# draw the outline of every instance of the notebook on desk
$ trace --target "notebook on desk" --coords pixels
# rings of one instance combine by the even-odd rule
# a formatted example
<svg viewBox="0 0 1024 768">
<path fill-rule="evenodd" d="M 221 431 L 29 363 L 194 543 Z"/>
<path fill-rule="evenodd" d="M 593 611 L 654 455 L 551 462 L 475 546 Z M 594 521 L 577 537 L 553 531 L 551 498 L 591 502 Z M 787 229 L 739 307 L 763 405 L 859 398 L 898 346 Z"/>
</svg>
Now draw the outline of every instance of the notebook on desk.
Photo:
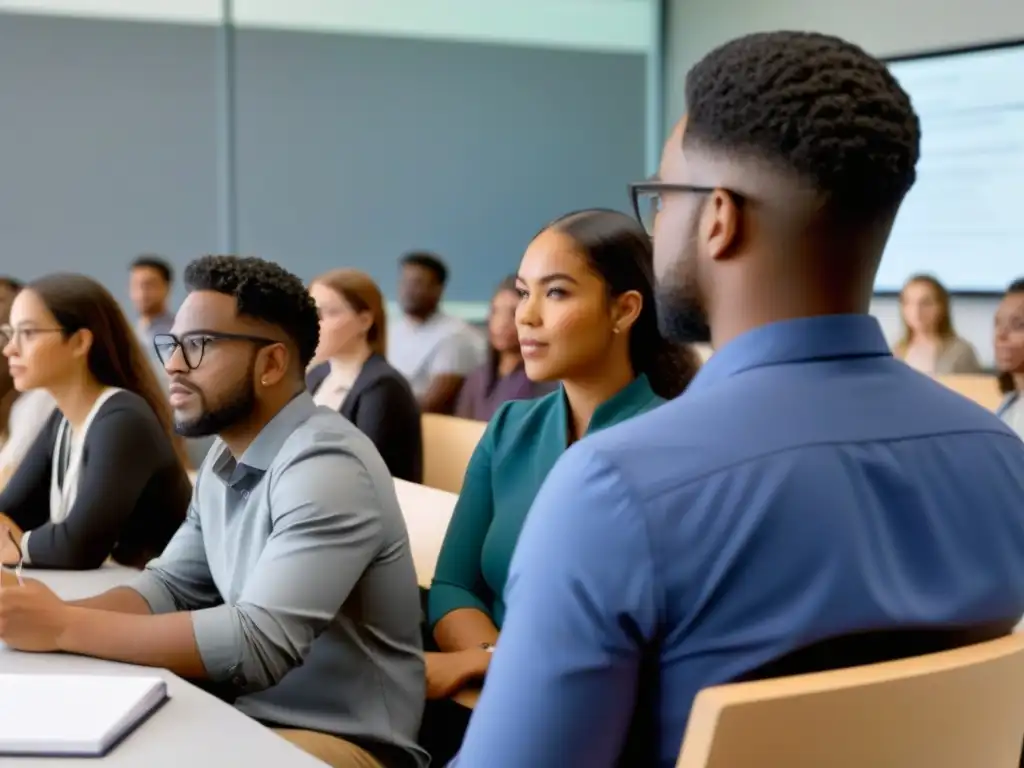
<svg viewBox="0 0 1024 768">
<path fill-rule="evenodd" d="M 102 757 L 167 700 L 166 682 L 157 677 L 37 674 L 0 674 L 0 756 L 24 755 Z"/>
</svg>

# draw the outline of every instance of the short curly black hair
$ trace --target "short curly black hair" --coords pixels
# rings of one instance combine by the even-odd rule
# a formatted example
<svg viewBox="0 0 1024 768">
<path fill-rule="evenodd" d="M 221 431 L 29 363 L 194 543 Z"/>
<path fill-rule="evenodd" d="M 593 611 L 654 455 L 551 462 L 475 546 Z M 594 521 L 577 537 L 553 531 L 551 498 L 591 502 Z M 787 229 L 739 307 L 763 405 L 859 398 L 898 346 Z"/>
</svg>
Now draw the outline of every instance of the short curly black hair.
<svg viewBox="0 0 1024 768">
<path fill-rule="evenodd" d="M 431 272 L 440 286 L 444 287 L 448 278 L 448 269 L 442 260 L 437 254 L 427 251 L 415 251 L 406 254 L 402 257 L 401 262 L 402 266 L 410 265 L 419 267 L 427 270 Z"/>
<path fill-rule="evenodd" d="M 319 321 L 316 306 L 301 280 L 278 264 L 254 257 L 242 257 L 227 255 L 207 255 L 191 262 L 184 271 L 184 280 L 188 291 L 212 291 L 232 296 L 237 300 L 237 313 L 280 327 L 298 349 L 301 372 L 305 370 L 315 353 L 319 340 Z"/>
<path fill-rule="evenodd" d="M 686 78 L 687 123 L 683 143 L 695 142 L 708 149 L 755 157 L 795 173 L 823 195 L 830 212 L 861 219 L 892 216 L 915 181 L 920 148 L 920 124 L 909 97 L 883 63 L 848 41 L 822 34 L 782 31 L 747 35 L 717 48 L 691 69 Z"/>
</svg>

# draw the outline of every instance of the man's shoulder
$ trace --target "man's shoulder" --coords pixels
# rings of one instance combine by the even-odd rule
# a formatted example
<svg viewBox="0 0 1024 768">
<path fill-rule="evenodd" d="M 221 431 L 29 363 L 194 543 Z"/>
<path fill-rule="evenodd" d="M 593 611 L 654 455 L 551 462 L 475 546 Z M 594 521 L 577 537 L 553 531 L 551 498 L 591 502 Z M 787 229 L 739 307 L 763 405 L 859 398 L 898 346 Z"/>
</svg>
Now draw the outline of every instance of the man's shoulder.
<svg viewBox="0 0 1024 768">
<path fill-rule="evenodd" d="M 281 469 L 292 465 L 300 461 L 319 456 L 327 457 L 336 455 L 340 459 L 355 459 L 361 461 L 374 451 L 372 442 L 350 421 L 344 417 L 337 411 L 322 406 L 316 408 L 308 417 L 296 427 L 284 442 L 271 463 L 271 469 Z"/>
</svg>

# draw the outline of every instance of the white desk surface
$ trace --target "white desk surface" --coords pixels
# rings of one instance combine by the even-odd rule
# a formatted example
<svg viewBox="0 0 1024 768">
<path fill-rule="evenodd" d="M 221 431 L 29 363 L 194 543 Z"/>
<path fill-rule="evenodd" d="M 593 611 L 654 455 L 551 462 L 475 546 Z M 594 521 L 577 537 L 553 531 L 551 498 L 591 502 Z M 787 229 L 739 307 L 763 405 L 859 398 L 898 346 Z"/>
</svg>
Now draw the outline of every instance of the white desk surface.
<svg viewBox="0 0 1024 768">
<path fill-rule="evenodd" d="M 0 643 L 0 673 L 55 673 L 160 675 L 167 681 L 170 700 L 103 760 L 70 758 L 2 758 L 3 768 L 30 768 L 53 764 L 102 765 L 106 768 L 179 768 L 184 765 L 193 768 L 276 765 L 291 768 L 313 768 L 324 765 L 225 703 L 167 671 L 59 654 L 28 654 L 10 650 Z M 458 497 L 454 494 L 396 479 L 396 490 L 408 529 L 419 582 L 427 587 L 433 576 L 436 560 Z M 81 599 L 129 582 L 137 572 L 120 566 L 108 565 L 95 571 L 69 572 L 26 569 L 25 575 L 45 582 L 64 599 Z"/>
<path fill-rule="evenodd" d="M 458 496 L 452 493 L 401 480 L 395 479 L 396 492 L 407 526 L 418 581 L 421 586 L 428 588 L 433 577 L 438 557 Z"/>
<path fill-rule="evenodd" d="M 36 768 L 43 765 L 101 765 L 105 768 L 221 768 L 271 766 L 294 768 L 323 768 L 323 763 L 309 756 L 230 706 L 169 672 L 61 654 L 28 654 L 10 650 L 0 643 L 0 673 L 56 673 L 122 675 L 159 675 L 167 681 L 170 700 L 102 760 L 67 758 L 0 758 L 3 768 Z M 85 597 L 124 583 L 132 578 L 134 571 L 117 566 L 107 566 L 92 572 L 26 571 L 26 575 L 44 581 L 62 597 L 69 599 Z"/>
</svg>

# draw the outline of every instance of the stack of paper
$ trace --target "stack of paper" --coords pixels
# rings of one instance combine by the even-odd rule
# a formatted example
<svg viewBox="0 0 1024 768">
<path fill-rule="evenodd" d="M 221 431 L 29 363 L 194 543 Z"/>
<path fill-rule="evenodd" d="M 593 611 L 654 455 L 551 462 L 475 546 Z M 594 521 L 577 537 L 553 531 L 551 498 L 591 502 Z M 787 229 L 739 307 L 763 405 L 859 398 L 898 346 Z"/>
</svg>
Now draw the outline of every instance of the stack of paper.
<svg viewBox="0 0 1024 768">
<path fill-rule="evenodd" d="M 0 674 L 0 755 L 103 756 L 167 699 L 166 683 L 158 677 L 87 675 Z"/>
</svg>

